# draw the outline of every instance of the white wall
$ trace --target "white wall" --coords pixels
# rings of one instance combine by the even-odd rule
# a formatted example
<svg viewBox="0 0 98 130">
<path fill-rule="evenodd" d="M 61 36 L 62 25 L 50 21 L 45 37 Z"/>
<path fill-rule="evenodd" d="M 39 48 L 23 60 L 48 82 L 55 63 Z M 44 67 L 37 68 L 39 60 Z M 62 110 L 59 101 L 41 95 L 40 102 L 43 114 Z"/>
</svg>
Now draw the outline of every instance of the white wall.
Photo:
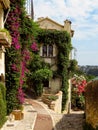
<svg viewBox="0 0 98 130">
<path fill-rule="evenodd" d="M 0 76 L 2 72 L 3 74 L 4 76 L 5 74 L 5 56 L 4 52 L 1 52 L 0 50 Z"/>
</svg>

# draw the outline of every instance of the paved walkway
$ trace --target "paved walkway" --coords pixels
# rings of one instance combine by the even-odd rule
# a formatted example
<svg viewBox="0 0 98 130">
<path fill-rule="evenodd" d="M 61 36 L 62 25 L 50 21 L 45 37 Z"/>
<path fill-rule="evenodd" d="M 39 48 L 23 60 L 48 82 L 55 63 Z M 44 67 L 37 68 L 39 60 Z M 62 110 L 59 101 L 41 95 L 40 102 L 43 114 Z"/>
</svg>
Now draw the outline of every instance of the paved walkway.
<svg viewBox="0 0 98 130">
<path fill-rule="evenodd" d="M 40 101 L 38 104 L 38 102 L 31 99 L 27 99 L 27 100 L 31 105 L 32 103 L 32 105 L 37 112 L 37 116 L 36 121 L 34 126 L 34 130 L 53 130 L 53 122 L 50 114 L 49 113 L 48 109 L 46 109 L 41 103 L 40 105 Z"/>
<path fill-rule="evenodd" d="M 45 107 L 35 100 L 29 99 L 25 99 L 24 108 L 23 112 L 24 114 L 24 118 L 21 120 L 17 120 L 11 121 L 7 120 L 7 121 L 4 125 L 1 130 L 53 130 L 53 124 L 52 119 L 48 111 Z"/>
<path fill-rule="evenodd" d="M 4 125 L 2 129 L 0 130 L 83 130 L 82 128 L 84 120 L 83 117 L 83 112 L 79 111 L 81 112 L 76 112 L 76 113 L 74 112 L 70 114 L 58 114 L 48 108 L 47 105 L 46 106 L 43 102 L 36 100 L 34 100 L 30 98 L 26 98 L 24 106 L 23 114 L 24 112 L 24 118 L 21 120 L 10 122 L 8 119 L 7 121 Z"/>
<path fill-rule="evenodd" d="M 78 114 L 76 113 L 72 113 L 70 114 L 64 114 L 66 115 L 62 114 L 54 114 L 53 116 L 55 123 L 56 130 L 83 130 L 83 121 L 84 123 L 83 114 L 82 113 Z"/>
<path fill-rule="evenodd" d="M 25 102 L 24 106 L 23 104 L 24 108 L 23 112 L 24 114 L 24 118 L 21 120 L 17 120 L 11 121 L 7 120 L 7 122 L 6 122 L 1 130 L 33 130 L 35 122 L 37 116 L 37 112 L 35 110 L 32 106 L 32 105 L 29 104 Z"/>
</svg>

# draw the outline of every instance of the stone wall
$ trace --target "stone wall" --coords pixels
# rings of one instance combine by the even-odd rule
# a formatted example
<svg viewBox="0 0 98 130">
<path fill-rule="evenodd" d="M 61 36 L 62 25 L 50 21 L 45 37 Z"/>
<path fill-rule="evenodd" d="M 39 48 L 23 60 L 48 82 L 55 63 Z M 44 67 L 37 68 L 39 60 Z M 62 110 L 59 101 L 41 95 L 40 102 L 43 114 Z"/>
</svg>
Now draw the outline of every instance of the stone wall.
<svg viewBox="0 0 98 130">
<path fill-rule="evenodd" d="M 54 79 L 50 79 L 49 82 L 49 86 L 52 94 L 53 93 L 57 93 L 60 89 L 62 84 L 62 80 L 60 78 L 56 78 Z"/>
<path fill-rule="evenodd" d="M 2 73 L 5 77 L 5 49 L 7 46 L 8 48 L 10 44 L 11 46 L 11 38 L 10 40 L 9 35 L 8 37 L 6 32 L 2 32 L 5 30 L 2 31 L 3 28 L 4 30 L 4 21 L 5 21 L 4 17 L 7 17 L 3 15 L 5 15 L 4 12 L 5 9 L 9 9 L 10 7 L 10 1 L 8 0 L 0 0 L 0 30 L 1 28 L 0 33 L 0 76 Z"/>
<path fill-rule="evenodd" d="M 57 113 L 61 113 L 62 109 L 62 92 L 60 91 L 56 94 L 54 95 L 58 96 L 58 99 L 54 100 L 56 101 L 51 101 L 48 99 L 46 98 L 52 94 L 43 94 L 42 99 L 43 102 L 47 104 L 49 108 L 53 110 Z"/>
<path fill-rule="evenodd" d="M 85 91 L 85 96 L 86 106 L 85 110 L 86 116 L 86 123 L 90 124 L 93 128 L 94 128 L 98 127 L 98 80 L 94 80 L 96 81 L 92 81 L 87 84 Z"/>
</svg>

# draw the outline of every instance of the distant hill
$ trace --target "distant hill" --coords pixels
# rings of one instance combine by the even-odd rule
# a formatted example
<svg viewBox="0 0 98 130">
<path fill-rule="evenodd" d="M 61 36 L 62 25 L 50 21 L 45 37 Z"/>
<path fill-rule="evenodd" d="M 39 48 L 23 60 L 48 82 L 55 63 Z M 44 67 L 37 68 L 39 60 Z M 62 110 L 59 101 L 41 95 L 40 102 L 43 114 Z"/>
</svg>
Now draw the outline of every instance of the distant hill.
<svg viewBox="0 0 98 130">
<path fill-rule="evenodd" d="M 84 66 L 79 66 L 79 69 L 88 75 L 91 75 L 98 76 L 98 66 L 91 66 L 88 65 Z"/>
</svg>

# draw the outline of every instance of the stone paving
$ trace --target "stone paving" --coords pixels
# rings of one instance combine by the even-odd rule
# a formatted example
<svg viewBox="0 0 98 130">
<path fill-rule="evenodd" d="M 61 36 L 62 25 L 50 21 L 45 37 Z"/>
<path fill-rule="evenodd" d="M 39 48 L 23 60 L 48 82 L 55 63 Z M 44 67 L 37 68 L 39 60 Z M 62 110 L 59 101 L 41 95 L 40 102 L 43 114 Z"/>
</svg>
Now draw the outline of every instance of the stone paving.
<svg viewBox="0 0 98 130">
<path fill-rule="evenodd" d="M 7 120 L 7 122 L 6 122 L 1 130 L 33 130 L 33 129 L 35 122 L 35 118 L 36 120 L 37 113 L 33 107 L 31 106 L 33 105 L 28 104 L 24 104 L 24 108 L 23 112 L 24 114 L 24 118 L 21 120 L 15 120 L 11 122 L 12 121 Z"/>
<path fill-rule="evenodd" d="M 52 127 L 50 128 L 54 128 L 51 130 L 83 130 L 82 125 L 83 127 L 84 119 L 84 115 L 82 111 L 76 112 L 71 112 L 71 114 L 58 114 L 53 111 L 49 109 L 47 105 L 40 101 L 36 100 L 29 99 L 30 102 L 28 104 L 28 100 L 24 105 L 24 111 L 23 109 L 24 114 L 24 118 L 21 120 L 10 122 L 8 119 L 7 121 L 4 125 L 2 129 L 0 130 L 35 130 L 33 129 L 37 127 L 35 127 L 36 121 L 37 119 L 41 119 L 38 121 L 44 120 L 42 119 L 47 120 L 52 120 L 52 124 L 51 122 Z M 47 126 L 50 125 L 45 122 L 47 121 L 44 121 L 44 124 L 46 123 Z M 38 126 L 41 126 L 40 123 L 43 124 L 41 121 Z M 35 129 L 36 130 L 42 130 L 40 129 Z M 47 114 L 47 119 L 46 117 Z M 40 127 L 38 127 L 40 128 L 42 127 Z"/>
<path fill-rule="evenodd" d="M 40 101 L 37 102 L 39 103 L 43 106 L 45 107 L 45 110 L 46 108 L 51 116 L 53 122 L 54 130 L 83 130 L 83 125 L 85 120 L 84 117 L 84 111 L 72 111 L 72 109 L 70 114 L 59 114 L 54 112 L 53 110 L 49 109 L 47 105 Z"/>
<path fill-rule="evenodd" d="M 64 114 L 66 115 L 62 114 L 56 114 L 52 115 L 55 122 L 55 124 L 56 130 L 83 130 L 83 123 L 84 121 L 83 116 L 85 116 L 81 113 L 82 114 Z"/>
</svg>

